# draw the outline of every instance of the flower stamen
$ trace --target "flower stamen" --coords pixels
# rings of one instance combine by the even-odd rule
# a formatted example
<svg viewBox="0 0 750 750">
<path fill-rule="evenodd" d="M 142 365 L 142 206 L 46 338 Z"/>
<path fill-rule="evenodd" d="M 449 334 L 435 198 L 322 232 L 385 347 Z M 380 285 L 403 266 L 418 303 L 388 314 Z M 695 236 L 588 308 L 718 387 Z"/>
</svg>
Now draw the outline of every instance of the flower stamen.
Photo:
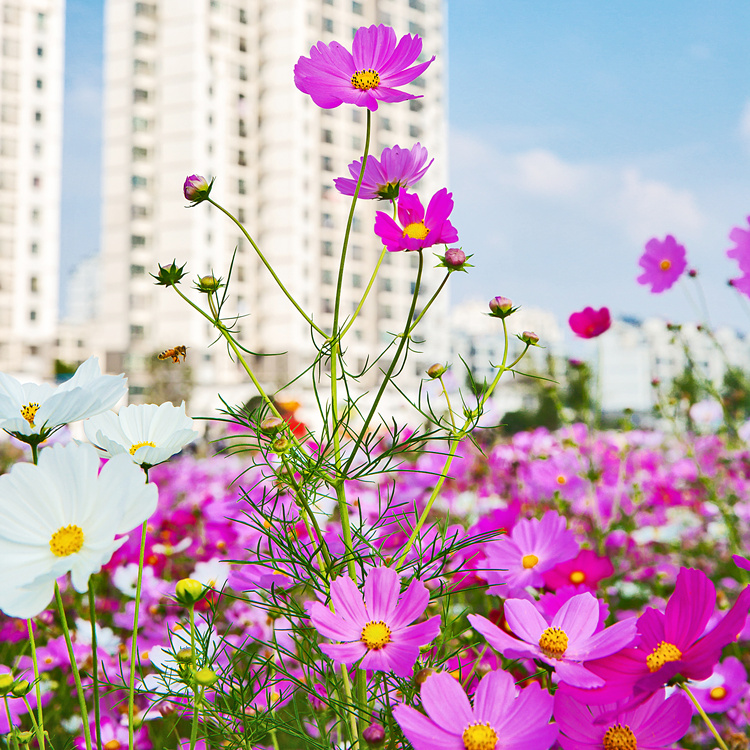
<svg viewBox="0 0 750 750">
<path fill-rule="evenodd" d="M 52 536 L 49 543 L 51 552 L 57 557 L 65 557 L 76 553 L 82 548 L 84 541 L 84 535 L 82 529 L 78 526 L 70 523 L 68 526 L 59 528 Z"/>
<path fill-rule="evenodd" d="M 672 264 L 670 260 L 666 259 L 664 259 L 660 262 L 659 266 L 662 271 L 668 271 L 671 267 Z"/>
<path fill-rule="evenodd" d="M 586 579 L 586 575 L 584 571 L 577 570 L 571 572 L 569 576 L 570 583 L 577 585 L 583 583 Z"/>
<path fill-rule="evenodd" d="M 548 627 L 541 635 L 539 641 L 539 645 L 543 653 L 549 658 L 560 659 L 564 656 L 568 645 L 568 637 L 564 630 L 558 627 Z"/>
<path fill-rule="evenodd" d="M 423 221 L 415 222 L 409 224 L 404 227 L 402 236 L 405 238 L 407 237 L 413 239 L 423 240 L 429 235 L 429 230 Z"/>
<path fill-rule="evenodd" d="M 371 621 L 364 626 L 361 632 L 360 639 L 369 650 L 379 650 L 385 647 L 391 640 L 391 630 L 384 621 Z"/>
<path fill-rule="evenodd" d="M 637 740 L 632 730 L 627 725 L 615 724 L 608 729 L 602 740 L 602 744 L 605 750 L 637 750 Z"/>
<path fill-rule="evenodd" d="M 380 78 L 378 73 L 373 69 L 365 69 L 360 71 L 356 71 L 351 77 L 351 83 L 353 87 L 361 91 L 365 91 L 376 88 L 380 85 Z"/>
<path fill-rule="evenodd" d="M 682 652 L 673 644 L 663 641 L 647 657 L 646 662 L 650 672 L 653 673 L 657 671 L 668 662 L 679 661 L 682 657 Z"/>
<path fill-rule="evenodd" d="M 37 412 L 40 406 L 38 403 L 30 402 L 30 403 L 21 407 L 20 411 L 21 415 L 29 424 L 32 429 L 35 428 L 34 419 Z"/>
<path fill-rule="evenodd" d="M 462 738 L 465 750 L 495 750 L 498 740 L 498 735 L 488 722 L 484 723 L 472 723 L 463 731 Z"/>
<path fill-rule="evenodd" d="M 155 443 L 148 441 L 145 441 L 133 444 L 129 449 L 130 455 L 135 455 L 136 451 L 140 448 L 146 446 L 152 447 L 156 447 Z"/>
<path fill-rule="evenodd" d="M 719 701 L 724 699 L 727 694 L 727 689 L 723 686 L 716 686 L 710 690 L 709 697 L 713 700 Z"/>
<path fill-rule="evenodd" d="M 538 556 L 533 554 L 523 555 L 522 561 L 522 565 L 524 569 L 530 569 L 534 567 L 538 564 L 539 560 Z"/>
</svg>

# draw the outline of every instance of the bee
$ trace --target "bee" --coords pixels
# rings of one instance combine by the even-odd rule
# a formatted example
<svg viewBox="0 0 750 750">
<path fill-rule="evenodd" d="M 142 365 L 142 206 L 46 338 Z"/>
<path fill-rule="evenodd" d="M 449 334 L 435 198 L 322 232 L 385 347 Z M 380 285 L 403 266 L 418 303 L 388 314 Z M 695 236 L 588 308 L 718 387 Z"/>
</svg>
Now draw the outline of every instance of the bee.
<svg viewBox="0 0 750 750">
<path fill-rule="evenodd" d="M 182 360 L 185 361 L 187 347 L 183 345 L 178 345 L 173 348 L 166 350 L 158 355 L 158 360 L 164 360 L 171 359 L 173 363 L 179 363 L 180 361 L 179 357 L 182 356 Z"/>
</svg>

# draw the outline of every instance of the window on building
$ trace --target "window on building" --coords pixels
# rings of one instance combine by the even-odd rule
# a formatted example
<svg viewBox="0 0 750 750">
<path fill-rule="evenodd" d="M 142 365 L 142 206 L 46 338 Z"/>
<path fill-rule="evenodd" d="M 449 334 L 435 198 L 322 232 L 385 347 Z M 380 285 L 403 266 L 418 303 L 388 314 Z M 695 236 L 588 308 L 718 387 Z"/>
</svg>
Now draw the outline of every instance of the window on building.
<svg viewBox="0 0 750 750">
<path fill-rule="evenodd" d="M 38 255 L 39 251 L 39 243 L 35 241 L 30 244 L 30 253 L 33 255 Z"/>
<path fill-rule="evenodd" d="M 392 127 L 390 119 L 386 117 L 381 117 L 380 120 L 380 128 L 386 131 L 391 131 Z"/>
<path fill-rule="evenodd" d="M 5 137 L 0 137 L 0 156 L 15 156 L 17 152 L 17 140 Z"/>
<path fill-rule="evenodd" d="M 38 142 L 35 142 L 33 146 L 33 150 L 34 156 L 41 156 L 43 148 L 42 143 L 37 141 Z"/>
<path fill-rule="evenodd" d="M 240 207 L 236 210 L 236 214 L 237 218 L 240 223 L 244 223 L 246 220 L 246 213 L 244 208 Z"/>
<path fill-rule="evenodd" d="M 420 77 L 412 81 L 412 86 L 413 85 L 419 88 L 425 88 L 426 84 L 425 83 L 425 79 L 422 77 Z"/>
<path fill-rule="evenodd" d="M 3 22 L 8 25 L 18 25 L 20 22 L 20 11 L 17 5 L 5 4 L 3 11 Z"/>
<path fill-rule="evenodd" d="M 362 231 L 362 222 L 360 218 L 355 216 L 353 219 L 352 224 L 352 229 L 354 232 L 358 232 L 358 233 Z"/>
<path fill-rule="evenodd" d="M 418 35 L 423 38 L 425 34 L 425 30 L 423 26 L 414 22 L 409 22 L 409 33 Z"/>
<path fill-rule="evenodd" d="M 238 153 L 238 165 L 242 166 L 246 166 L 247 165 L 247 161 L 245 152 L 241 149 Z"/>
<path fill-rule="evenodd" d="M 333 284 L 333 272 L 329 269 L 323 269 L 321 272 L 321 282 L 324 284 Z"/>
<path fill-rule="evenodd" d="M 157 8 L 155 4 L 143 2 L 135 2 L 135 15 L 140 16 L 155 17 Z"/>
<path fill-rule="evenodd" d="M 134 161 L 142 161 L 147 160 L 148 156 L 148 149 L 142 147 L 134 146 L 132 149 L 132 157 Z"/>
<path fill-rule="evenodd" d="M 333 216 L 327 213 L 323 213 L 321 216 L 321 226 L 324 228 L 334 228 L 334 223 Z"/>
<path fill-rule="evenodd" d="M 145 275 L 145 266 L 141 265 L 130 265 L 130 274 L 132 277 Z"/>
<path fill-rule="evenodd" d="M 238 75 L 239 75 L 239 79 L 243 81 L 247 81 L 248 79 L 247 69 L 244 65 L 240 65 Z"/>
<path fill-rule="evenodd" d="M 333 172 L 333 159 L 329 156 L 321 156 L 321 168 L 325 171 Z"/>
<path fill-rule="evenodd" d="M 38 277 L 32 276 L 29 281 L 30 293 L 39 293 L 39 282 Z"/>
<path fill-rule="evenodd" d="M 246 38 L 242 37 L 239 37 L 238 44 L 239 51 L 244 52 L 248 51 L 247 50 L 247 43 Z"/>
<path fill-rule="evenodd" d="M 134 117 L 132 123 L 133 131 L 140 132 L 147 132 L 150 128 L 150 123 L 148 119 L 140 117 Z"/>
<path fill-rule="evenodd" d="M 44 48 L 40 46 L 38 47 L 37 48 L 37 56 L 41 58 L 42 57 L 44 56 Z"/>
<path fill-rule="evenodd" d="M 37 320 L 37 311 L 33 309 L 29 311 L 29 320 L 33 322 Z"/>
<path fill-rule="evenodd" d="M 325 313 L 333 313 L 333 307 L 332 300 L 328 298 L 322 298 L 321 302 L 322 312 Z"/>
<path fill-rule="evenodd" d="M 32 223 L 37 225 L 41 223 L 41 208 L 33 208 L 31 212 L 31 219 Z"/>
<path fill-rule="evenodd" d="M 323 256 L 333 256 L 334 252 L 333 251 L 333 243 L 330 241 L 321 241 L 321 252 Z"/>
<path fill-rule="evenodd" d="M 42 111 L 38 110 L 36 110 L 34 116 L 35 122 L 40 123 L 43 121 L 43 115 Z"/>
<path fill-rule="evenodd" d="M 150 62 L 140 59 L 135 59 L 133 65 L 135 74 L 149 74 L 153 72 L 153 66 Z"/>
<path fill-rule="evenodd" d="M 142 247 L 146 245 L 146 237 L 141 235 L 131 235 L 131 247 L 135 248 Z"/>
<path fill-rule="evenodd" d="M 385 319 L 391 319 L 392 317 L 392 307 L 389 305 L 385 305 L 382 309 L 382 317 Z"/>
<path fill-rule="evenodd" d="M 352 277 L 352 287 L 355 288 L 361 288 L 362 286 L 362 276 L 359 274 L 353 274 Z"/>
<path fill-rule="evenodd" d="M 36 88 L 39 90 L 43 89 L 43 79 L 37 78 L 35 82 Z"/>
<path fill-rule="evenodd" d="M 133 175 L 131 178 L 132 189 L 146 188 L 148 185 L 148 181 L 146 177 L 138 175 Z"/>
<path fill-rule="evenodd" d="M 409 125 L 409 135 L 412 137 L 417 138 L 421 137 L 422 133 L 422 129 L 415 125 Z"/>
<path fill-rule="evenodd" d="M 361 246 L 357 245 L 352 245 L 351 251 L 352 259 L 357 260 L 361 260 L 363 256 L 363 250 Z"/>
<path fill-rule="evenodd" d="M 352 4 L 352 12 L 356 14 L 361 15 L 363 14 L 363 4 L 360 2 L 353 1 Z"/>
<path fill-rule="evenodd" d="M 411 281 L 409 287 L 409 292 L 412 296 L 416 290 L 416 283 L 415 281 Z"/>
<path fill-rule="evenodd" d="M 421 12 L 425 11 L 425 3 L 421 0 L 409 0 L 409 7 L 413 9 L 417 10 Z"/>
<path fill-rule="evenodd" d="M 9 124 L 16 124 L 18 121 L 18 108 L 14 106 L 4 104 L 0 106 L 0 121 Z"/>
<path fill-rule="evenodd" d="M 134 219 L 144 218 L 149 216 L 150 212 L 149 207 L 140 205 L 131 205 L 131 217 Z"/>
<path fill-rule="evenodd" d="M 32 179 L 32 186 L 36 189 L 42 188 L 41 187 L 42 181 L 40 176 L 38 175 L 34 175 Z"/>
<path fill-rule="evenodd" d="M 417 268 L 419 264 L 419 257 L 417 253 L 413 253 L 410 257 L 410 263 L 412 268 Z"/>
<path fill-rule="evenodd" d="M 246 181 L 243 179 L 239 179 L 238 182 L 238 193 L 241 194 L 246 194 Z"/>
<path fill-rule="evenodd" d="M 356 150 L 361 151 L 362 149 L 362 141 L 361 137 L 357 136 L 353 136 L 352 139 L 352 147 Z"/>
<path fill-rule="evenodd" d="M 20 47 L 19 43 L 15 39 L 2 39 L 2 53 L 3 57 L 10 58 L 18 58 L 20 55 Z"/>
<path fill-rule="evenodd" d="M 240 119 L 238 122 L 238 133 L 239 137 L 247 137 L 247 128 L 244 120 Z"/>
<path fill-rule="evenodd" d="M 142 89 L 134 89 L 133 94 L 133 99 L 135 103 L 142 102 L 147 102 L 149 98 L 149 91 Z"/>
<path fill-rule="evenodd" d="M 334 5 L 334 0 L 324 0 L 324 3 L 328 5 Z"/>
<path fill-rule="evenodd" d="M 333 131 L 329 129 L 322 129 L 321 134 L 321 138 L 322 142 L 331 144 L 334 142 L 333 135 Z"/>
<path fill-rule="evenodd" d="M 334 24 L 332 19 L 328 18 L 322 18 L 322 31 L 327 32 L 334 33 Z"/>
<path fill-rule="evenodd" d="M 383 11 L 378 11 L 378 22 L 388 26 L 392 26 L 391 14 L 387 12 Z"/>
<path fill-rule="evenodd" d="M 355 107 L 351 112 L 352 121 L 356 123 L 362 123 L 363 119 L 363 115 L 361 109 Z"/>
<path fill-rule="evenodd" d="M 155 40 L 155 35 L 139 30 L 134 31 L 134 41 L 136 45 L 148 45 L 152 44 Z"/>
<path fill-rule="evenodd" d="M 382 277 L 380 280 L 380 287 L 381 291 L 387 292 L 391 292 L 393 288 L 391 279 L 387 277 Z"/>
<path fill-rule="evenodd" d="M 325 185 L 321 185 L 321 198 L 325 200 L 330 200 L 331 196 L 333 193 L 333 188 L 331 185 L 327 185 L 323 184 Z"/>
<path fill-rule="evenodd" d="M 419 112 L 423 109 L 424 105 L 422 101 L 418 99 L 409 100 L 409 107 L 410 111 L 415 112 Z"/>
<path fill-rule="evenodd" d="M 37 15 L 36 22 L 37 30 L 44 31 L 46 27 L 46 15 L 42 12 L 38 12 Z"/>
<path fill-rule="evenodd" d="M 239 22 L 244 24 L 248 24 L 248 19 L 246 11 L 244 8 L 240 8 L 239 11 Z"/>
<path fill-rule="evenodd" d="M 140 325 L 130 325 L 130 337 L 134 339 L 142 339 L 144 336 L 144 326 Z M 131 385 L 130 391 L 133 392 L 133 389 Z"/>
</svg>

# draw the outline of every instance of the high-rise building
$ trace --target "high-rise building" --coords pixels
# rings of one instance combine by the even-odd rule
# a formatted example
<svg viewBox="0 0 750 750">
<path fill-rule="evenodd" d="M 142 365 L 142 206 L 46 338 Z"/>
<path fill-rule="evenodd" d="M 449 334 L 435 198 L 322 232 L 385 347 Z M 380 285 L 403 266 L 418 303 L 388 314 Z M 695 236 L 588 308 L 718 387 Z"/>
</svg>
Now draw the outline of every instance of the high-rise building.
<svg viewBox="0 0 750 750">
<path fill-rule="evenodd" d="M 0 369 L 32 380 L 51 374 L 51 355 L 57 323 L 60 227 L 60 204 L 65 0 L 4 0 L 0 5 L 0 37 L 2 48 L 0 59 Z"/>
<path fill-rule="evenodd" d="M 365 134 L 365 110 L 349 105 L 323 111 L 293 85 L 293 66 L 317 41 L 350 44 L 356 28 L 381 22 L 393 26 L 398 34 L 417 33 L 424 39 L 423 56 L 437 58 L 424 75 L 406 88 L 424 98 L 382 106 L 372 117 L 371 153 L 378 155 L 383 147 L 421 142 L 436 160 L 418 190 L 427 199 L 446 182 L 446 77 L 442 0 L 265 0 L 108 0 L 106 5 L 102 268 L 99 341 L 109 371 L 128 371 L 132 395 L 147 397 L 155 352 L 185 344 L 193 382 L 193 411 L 206 413 L 217 405 L 217 392 L 236 403 L 253 395 L 246 377 L 229 358 L 207 322 L 168 289 L 155 286 L 149 274 L 174 259 L 191 273 L 181 288 L 202 303 L 199 293 L 189 290 L 196 277 L 210 272 L 225 277 L 236 250 L 227 314 L 236 316 L 239 342 L 253 352 L 277 356 L 249 356 L 256 374 L 267 387 L 278 388 L 300 372 L 313 353 L 309 326 L 280 291 L 236 225 L 207 203 L 188 209 L 181 188 L 188 173 L 216 177 L 212 196 L 242 221 L 287 288 L 321 328 L 330 331 L 337 270 L 349 201 L 334 190 L 333 178 L 348 175 L 347 165 L 361 155 Z M 355 372 L 405 324 L 415 275 L 416 253 L 387 255 L 376 286 L 346 339 L 347 358 Z M 369 281 L 382 247 L 372 231 L 376 207 L 367 201 L 359 204 L 351 237 L 344 281 L 344 315 L 350 315 Z M 419 331 L 432 343 L 401 375 L 409 388 L 432 362 L 447 355 L 447 335 L 429 335 L 441 326 L 446 303 L 438 303 L 435 317 Z M 425 251 L 427 279 L 422 305 L 436 285 L 432 251 Z"/>
</svg>

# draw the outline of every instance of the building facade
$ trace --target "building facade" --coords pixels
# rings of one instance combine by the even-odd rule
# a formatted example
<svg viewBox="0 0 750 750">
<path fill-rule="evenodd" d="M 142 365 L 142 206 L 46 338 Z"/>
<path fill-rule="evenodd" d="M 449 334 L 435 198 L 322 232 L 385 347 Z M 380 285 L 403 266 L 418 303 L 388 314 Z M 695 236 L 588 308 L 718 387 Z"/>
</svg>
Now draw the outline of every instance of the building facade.
<svg viewBox="0 0 750 750">
<path fill-rule="evenodd" d="M 59 267 L 65 5 L 64 0 L 4 0 L 0 5 L 0 38 L 2 46 L 0 61 L 0 369 L 26 380 L 38 380 L 52 374 L 52 355 L 58 316 L 58 281 Z"/>
<path fill-rule="evenodd" d="M 103 293 L 99 302 L 96 343 L 109 371 L 127 371 L 133 398 L 148 398 L 155 353 L 179 344 L 188 347 L 193 413 L 209 413 L 218 403 L 217 393 L 238 404 L 254 394 L 245 374 L 232 362 L 207 322 L 168 289 L 155 286 L 149 274 L 174 259 L 191 273 L 181 288 L 199 303 L 201 295 L 189 289 L 196 277 L 211 273 L 225 278 L 236 252 L 225 315 L 236 316 L 237 339 L 257 356 L 249 355 L 254 371 L 265 386 L 275 391 L 301 372 L 315 353 L 308 324 L 285 298 L 236 224 L 208 204 L 186 209 L 181 187 L 188 173 L 217 177 L 211 196 L 242 222 L 291 294 L 322 329 L 330 332 L 339 256 L 350 201 L 334 191 L 333 178 L 348 175 L 348 164 L 361 156 L 365 134 L 365 111 L 349 105 L 322 111 L 293 85 L 293 64 L 318 41 L 350 43 L 356 28 L 378 22 L 394 26 L 398 35 L 417 32 L 424 40 L 424 55 L 437 57 L 423 77 L 406 87 L 424 98 L 381 107 L 374 115 L 370 152 L 378 155 L 384 146 L 424 144 L 436 160 L 418 190 L 426 198 L 446 184 L 445 45 L 440 0 L 153 0 L 107 0 L 105 27 L 105 112 L 101 275 Z M 377 284 L 345 341 L 350 368 L 357 371 L 404 326 L 414 286 L 416 254 L 386 255 Z M 343 291 L 343 314 L 350 315 L 366 287 L 382 247 L 372 231 L 376 206 L 360 201 L 350 241 Z M 416 356 L 400 377 L 406 388 L 415 387 L 428 365 L 447 356 L 447 337 L 440 334 L 447 305 L 443 300 L 420 334 L 433 343 Z M 427 272 L 425 301 L 440 279 L 430 251 L 425 251 Z M 309 388 L 302 379 L 288 390 L 294 395 Z"/>
</svg>

